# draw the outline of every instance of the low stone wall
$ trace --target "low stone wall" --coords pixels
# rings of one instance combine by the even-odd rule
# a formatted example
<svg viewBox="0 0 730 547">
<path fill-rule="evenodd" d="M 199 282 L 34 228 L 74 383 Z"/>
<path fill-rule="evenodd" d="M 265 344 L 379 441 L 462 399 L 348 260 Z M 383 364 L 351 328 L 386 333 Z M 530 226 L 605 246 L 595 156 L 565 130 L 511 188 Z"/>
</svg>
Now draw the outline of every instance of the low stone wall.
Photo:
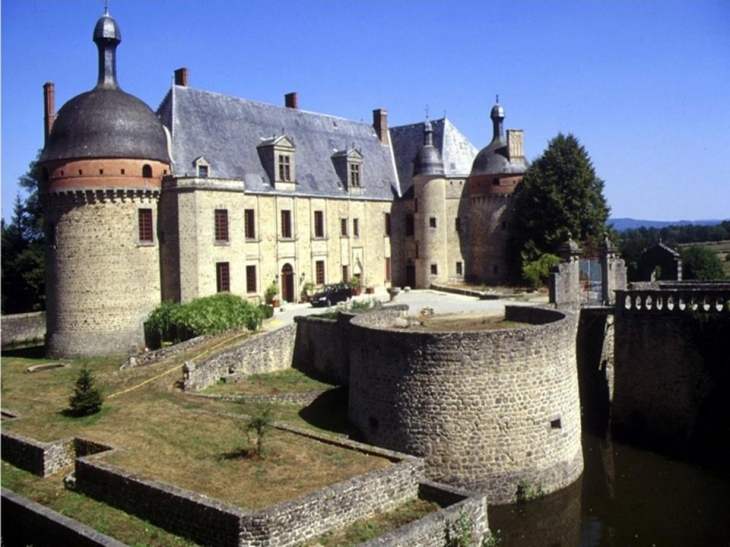
<svg viewBox="0 0 730 547">
<path fill-rule="evenodd" d="M 1 445 L 2 459 L 16 467 L 42 477 L 48 476 L 73 465 L 75 455 L 74 440 L 70 438 L 48 443 L 44 443 L 12 432 L 3 431 L 1 437 Z"/>
<path fill-rule="evenodd" d="M 577 319 L 575 315 L 544 308 L 521 306 L 506 306 L 505 319 L 530 324 L 508 328 L 458 332 L 394 328 L 382 314 L 373 313 L 353 319 L 348 417 L 369 443 L 426 458 L 427 476 L 431 479 L 471 490 L 487 492 L 491 503 L 508 503 L 512 501 L 521 482 L 525 481 L 549 493 L 576 481 L 582 471 L 580 402 L 575 357 Z"/>
<path fill-rule="evenodd" d="M 330 319 L 315 317 L 298 316 L 294 319 L 297 325 L 296 344 L 293 367 L 325 380 L 341 385 L 347 385 L 349 373 L 349 361 L 348 348 L 343 335 L 344 323 L 349 321 L 351 316 L 344 316 L 340 313 L 337 319 Z"/>
<path fill-rule="evenodd" d="M 52 545 L 56 547 L 126 547 L 124 544 L 72 519 L 58 513 L 46 507 L 25 498 L 5 488 L 2 488 L 2 504 L 1 509 L 3 518 L 2 537 L 4 545 Z"/>
<path fill-rule="evenodd" d="M 76 457 L 98 453 L 113 449 L 108 446 L 81 438 L 69 438 L 46 443 L 11 432 L 3 431 L 1 436 L 2 440 L 2 459 L 19 468 L 42 477 L 49 476 L 72 466 Z"/>
<path fill-rule="evenodd" d="M 473 545 L 481 545 L 482 540 L 488 533 L 487 502 L 486 496 L 477 494 L 431 482 L 423 482 L 419 489 L 419 498 L 431 501 L 435 501 L 445 508 L 367 542 L 362 543 L 357 547 L 442 547 L 456 543 L 449 542 L 456 537 L 460 521 L 467 525 L 471 535 Z"/>
<path fill-rule="evenodd" d="M 46 316 L 45 312 L 30 313 L 7 315 L 3 315 L 0 319 L 0 329 L 2 332 L 2 349 L 34 343 L 44 344 L 46 328 Z"/>
<path fill-rule="evenodd" d="M 396 462 L 391 466 L 356 477 L 322 489 L 294 500 L 253 512 L 176 487 L 155 481 L 141 479 L 126 471 L 106 464 L 95 458 L 77 458 L 76 463 L 76 489 L 93 498 L 143 518 L 167 530 L 206 545 L 253 547 L 285 547 L 292 546 L 336 528 L 344 527 L 359 519 L 368 517 L 377 512 L 390 510 L 418 495 L 418 485 L 424 476 L 423 460 L 345 440 L 337 440 L 289 426 L 277 426 L 321 441 L 388 458 Z"/>
<path fill-rule="evenodd" d="M 214 384 L 223 377 L 235 374 L 240 374 L 244 375 L 273 372 L 290 368 L 293 359 L 297 325 L 291 324 L 274 331 L 264 332 L 245 339 L 239 343 L 212 357 L 196 362 L 186 362 L 184 368 L 184 389 L 192 391 L 202 390 Z"/>
</svg>

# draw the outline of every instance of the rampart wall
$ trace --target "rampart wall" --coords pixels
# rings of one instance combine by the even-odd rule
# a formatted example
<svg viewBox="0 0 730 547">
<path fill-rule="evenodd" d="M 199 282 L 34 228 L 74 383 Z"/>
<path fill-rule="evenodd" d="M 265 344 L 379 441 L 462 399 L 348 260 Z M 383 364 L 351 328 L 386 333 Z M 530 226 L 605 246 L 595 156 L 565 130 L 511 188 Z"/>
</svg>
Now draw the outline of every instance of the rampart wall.
<svg viewBox="0 0 730 547">
<path fill-rule="evenodd" d="M 231 375 L 246 375 L 273 372 L 291 368 L 293 359 L 297 325 L 292 324 L 273 331 L 260 333 L 250 338 L 245 338 L 238 344 L 210 358 L 204 358 L 197 362 L 187 361 L 184 366 L 184 389 L 194 391 L 201 390 L 214 384 L 223 377 Z"/>
<path fill-rule="evenodd" d="M 691 446 L 704 446 L 709 442 L 724 445 L 711 444 L 712 450 L 722 449 L 728 454 L 727 428 L 730 424 L 730 403 L 727 396 L 730 389 L 730 284 L 702 287 L 681 286 L 618 291 L 615 313 L 615 389 L 612 408 L 612 429 L 617 436 L 656 445 L 684 449 Z"/>
<path fill-rule="evenodd" d="M 4 348 L 23 345 L 31 343 L 43 343 L 45 337 L 46 327 L 46 323 L 45 312 L 28 313 L 7 315 L 2 315 L 0 330 L 2 333 L 2 347 Z"/>
<path fill-rule="evenodd" d="M 536 307 L 506 306 L 506 320 L 529 323 L 524 326 L 490 330 L 457 332 L 430 332 L 393 328 L 391 319 L 375 312 L 352 320 L 349 419 L 371 444 L 425 457 L 429 479 L 487 493 L 492 504 L 512 502 L 521 481 L 541 486 L 546 493 L 562 488 L 577 479 L 582 472 L 581 427 L 578 382 L 575 364 L 576 315 Z"/>
</svg>

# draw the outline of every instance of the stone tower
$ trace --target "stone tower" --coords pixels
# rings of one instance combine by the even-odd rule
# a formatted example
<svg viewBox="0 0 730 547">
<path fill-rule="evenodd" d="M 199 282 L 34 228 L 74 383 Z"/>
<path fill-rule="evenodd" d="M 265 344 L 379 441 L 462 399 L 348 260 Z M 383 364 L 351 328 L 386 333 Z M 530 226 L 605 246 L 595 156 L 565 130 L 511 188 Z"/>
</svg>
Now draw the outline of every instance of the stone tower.
<svg viewBox="0 0 730 547">
<path fill-rule="evenodd" d="M 171 169 L 167 136 L 164 128 L 150 108 L 141 101 L 121 90 L 116 78 L 116 49 L 121 40 L 120 28 L 107 12 L 96 23 L 92 38 L 98 48 L 98 81 L 96 87 L 71 99 L 53 116 L 53 84 L 45 85 L 46 121 L 46 142 L 39 164 L 40 193 L 46 222 L 47 354 L 54 357 L 69 357 L 118 354 L 140 349 L 144 344 L 143 321 L 160 300 L 160 270 L 157 211 L 162 179 Z"/>
<path fill-rule="evenodd" d="M 414 161 L 414 223 L 416 242 L 416 288 L 428 288 L 432 283 L 446 281 L 448 272 L 447 265 L 446 206 L 445 179 L 443 161 L 438 150 L 433 144 L 433 133 L 431 123 L 427 120 L 424 126 L 424 143 Z"/>
<path fill-rule="evenodd" d="M 471 172 L 467 182 L 470 202 L 470 224 L 472 237 L 471 259 L 466 273 L 474 280 L 492 284 L 502 284 L 509 281 L 515 272 L 510 272 L 507 257 L 507 248 L 511 211 L 511 198 L 526 169 L 522 141 L 522 131 L 514 130 L 508 132 L 508 138 L 505 138 L 503 124 L 505 116 L 504 109 L 499 103 L 497 98 L 497 102 L 490 112 L 493 125 L 493 138 L 489 145 L 480 151 L 473 163 Z"/>
</svg>

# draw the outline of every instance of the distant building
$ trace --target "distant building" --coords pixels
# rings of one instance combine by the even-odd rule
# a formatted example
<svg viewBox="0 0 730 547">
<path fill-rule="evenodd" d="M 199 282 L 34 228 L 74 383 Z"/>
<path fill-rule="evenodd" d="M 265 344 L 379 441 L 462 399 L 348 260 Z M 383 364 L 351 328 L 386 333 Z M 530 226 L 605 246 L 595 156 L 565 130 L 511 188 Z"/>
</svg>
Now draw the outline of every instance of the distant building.
<svg viewBox="0 0 730 547">
<path fill-rule="evenodd" d="M 522 131 L 503 129 L 504 109 L 499 103 L 492 109 L 493 139 L 480 153 L 447 118 L 389 128 L 386 109 L 376 109 L 371 124 L 300 110 L 296 93 L 286 94 L 284 106 L 270 105 L 191 88 L 186 68 L 175 71 L 175 82 L 155 114 L 142 102 L 121 90 L 116 79 L 116 48 L 122 37 L 117 23 L 106 13 L 96 24 L 93 38 L 99 50 L 99 77 L 97 87 L 70 100 L 55 114 L 53 83 L 45 85 L 46 143 L 40 162 L 41 195 L 47 221 L 47 341 L 50 356 L 75 356 L 133 352 L 144 346 L 143 321 L 162 300 L 184 301 L 225 291 L 257 299 L 271 283 L 277 283 L 283 301 L 298 301 L 305 283 L 323 284 L 358 278 L 361 284 L 375 287 L 406 286 L 424 288 L 437 283 L 467 280 L 498 284 L 511 279 L 504 253 L 510 222 L 510 198 L 525 171 Z"/>
</svg>

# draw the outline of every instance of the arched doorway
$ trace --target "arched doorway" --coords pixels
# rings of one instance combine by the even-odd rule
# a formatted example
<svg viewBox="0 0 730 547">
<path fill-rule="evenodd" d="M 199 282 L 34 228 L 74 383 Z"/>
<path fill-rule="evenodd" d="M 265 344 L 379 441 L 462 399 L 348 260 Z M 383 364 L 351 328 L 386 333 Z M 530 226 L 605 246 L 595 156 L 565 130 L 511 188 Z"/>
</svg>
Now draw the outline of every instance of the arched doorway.
<svg viewBox="0 0 730 547">
<path fill-rule="evenodd" d="M 288 302 L 295 302 L 295 284 L 294 271 L 291 264 L 287 263 L 282 267 L 281 274 L 282 300 Z"/>
</svg>

